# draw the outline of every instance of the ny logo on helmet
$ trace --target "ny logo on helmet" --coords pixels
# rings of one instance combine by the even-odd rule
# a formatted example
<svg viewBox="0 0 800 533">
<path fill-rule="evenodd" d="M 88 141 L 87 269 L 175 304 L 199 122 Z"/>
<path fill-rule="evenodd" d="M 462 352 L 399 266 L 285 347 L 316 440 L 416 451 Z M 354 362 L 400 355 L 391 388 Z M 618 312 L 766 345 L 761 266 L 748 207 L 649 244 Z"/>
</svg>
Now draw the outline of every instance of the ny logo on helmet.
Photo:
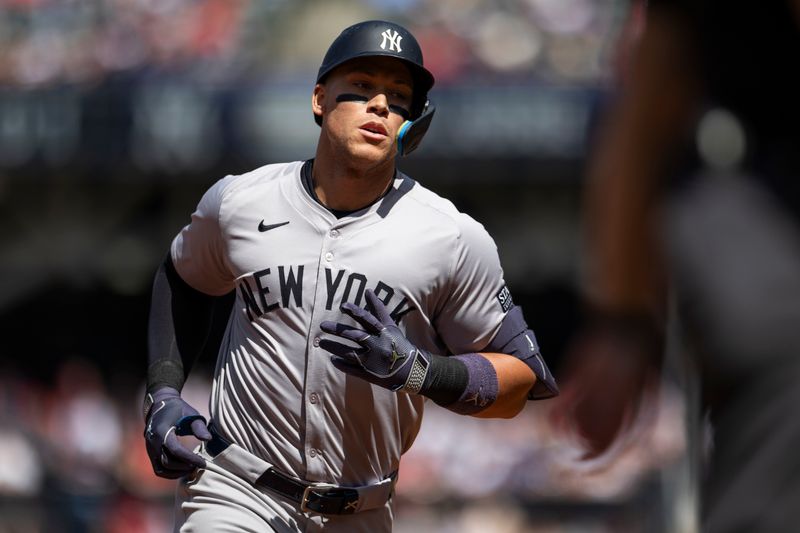
<svg viewBox="0 0 800 533">
<path fill-rule="evenodd" d="M 388 41 L 390 51 L 402 52 L 400 45 L 400 43 L 403 37 L 396 31 L 393 32 L 390 28 L 381 33 L 383 39 L 380 47 L 385 50 Z"/>
</svg>

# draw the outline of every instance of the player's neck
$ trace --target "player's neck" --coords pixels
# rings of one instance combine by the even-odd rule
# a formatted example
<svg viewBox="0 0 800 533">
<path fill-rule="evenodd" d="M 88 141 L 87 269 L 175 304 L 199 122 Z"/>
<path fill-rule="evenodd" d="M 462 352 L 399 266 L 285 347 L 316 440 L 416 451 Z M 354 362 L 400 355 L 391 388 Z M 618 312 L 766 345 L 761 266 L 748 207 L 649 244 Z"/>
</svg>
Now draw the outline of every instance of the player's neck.
<svg viewBox="0 0 800 533">
<path fill-rule="evenodd" d="M 345 211 L 354 211 L 369 205 L 384 194 L 391 185 L 395 172 L 394 160 L 390 160 L 382 164 L 362 167 L 346 164 L 333 157 L 328 157 L 324 150 L 318 150 L 312 170 L 312 174 L 314 190 L 321 203 L 328 208 Z"/>
</svg>

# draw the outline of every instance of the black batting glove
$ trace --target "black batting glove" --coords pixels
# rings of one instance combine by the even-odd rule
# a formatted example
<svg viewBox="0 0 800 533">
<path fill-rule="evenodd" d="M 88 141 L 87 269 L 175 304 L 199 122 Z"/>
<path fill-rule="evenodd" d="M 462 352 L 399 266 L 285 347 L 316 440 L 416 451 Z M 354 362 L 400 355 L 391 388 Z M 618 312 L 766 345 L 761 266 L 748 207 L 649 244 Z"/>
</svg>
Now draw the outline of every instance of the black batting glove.
<svg viewBox="0 0 800 533">
<path fill-rule="evenodd" d="M 207 465 L 204 458 L 183 446 L 178 438 L 179 435 L 193 435 L 200 440 L 207 441 L 212 438 L 206 425 L 206 420 L 191 406 L 183 400 L 176 388 L 164 387 L 148 395 L 146 402 L 146 422 L 144 434 L 147 452 L 156 475 L 163 478 L 174 479 L 187 475 L 197 468 L 203 468 Z"/>
<path fill-rule="evenodd" d="M 365 292 L 367 305 L 364 310 L 350 303 L 342 304 L 342 310 L 359 324 L 361 328 L 345 324 L 326 321 L 320 324 L 321 329 L 325 332 L 356 343 L 359 347 L 354 347 L 327 339 L 321 340 L 320 347 L 333 354 L 331 361 L 337 369 L 393 391 L 402 390 L 411 393 L 419 393 L 422 389 L 432 358 L 430 354 L 416 347 L 406 338 L 393 320 L 383 303 L 370 289 Z"/>
</svg>

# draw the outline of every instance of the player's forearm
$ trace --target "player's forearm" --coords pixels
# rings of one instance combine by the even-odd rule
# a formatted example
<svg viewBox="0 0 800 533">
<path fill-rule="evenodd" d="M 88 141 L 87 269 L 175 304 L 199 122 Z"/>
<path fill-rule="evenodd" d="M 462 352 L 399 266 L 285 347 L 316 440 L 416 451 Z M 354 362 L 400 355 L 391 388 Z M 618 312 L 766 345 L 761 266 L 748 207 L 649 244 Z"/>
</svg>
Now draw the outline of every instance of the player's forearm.
<svg viewBox="0 0 800 533">
<path fill-rule="evenodd" d="M 586 190 L 586 226 L 589 275 L 586 285 L 593 306 L 616 312 L 659 313 L 663 306 L 662 276 L 657 243 L 658 227 L 654 222 L 663 190 L 662 182 L 674 151 L 691 126 L 696 112 L 697 89 L 691 77 L 692 61 L 681 36 L 682 28 L 663 13 L 656 17 L 649 16 L 647 28 L 633 55 L 629 77 L 621 89 L 621 94 L 602 130 L 601 141 L 591 162 Z"/>
<path fill-rule="evenodd" d="M 147 387 L 148 391 L 168 386 L 180 391 L 196 358 L 203 349 L 210 327 L 216 298 L 201 293 L 193 289 L 182 280 L 175 270 L 169 255 L 159 268 L 154 281 L 148 328 L 148 358 Z"/>
<path fill-rule="evenodd" d="M 347 345 L 332 339 L 322 339 L 319 346 L 332 354 L 331 362 L 337 369 L 393 391 L 426 396 L 441 406 L 461 415 L 476 415 L 481 412 L 484 417 L 513 417 L 520 411 L 527 399 L 543 399 L 558 395 L 558 389 L 552 376 L 541 357 L 532 331 L 527 327 L 519 307 L 511 309 L 484 353 L 466 353 L 450 356 L 437 355 L 419 348 L 409 341 L 398 327 L 383 302 L 369 289 L 364 292 L 367 303 L 365 309 L 348 302 L 342 305 L 342 309 L 357 325 L 324 321 L 319 325 L 323 332 L 350 341 Z M 355 349 L 351 343 L 356 343 L 360 346 Z"/>
<path fill-rule="evenodd" d="M 459 414 L 487 418 L 511 418 L 521 411 L 536 380 L 533 370 L 525 363 L 516 357 L 498 353 L 469 353 L 451 357 L 432 355 L 429 370 L 420 394 L 431 398 L 439 405 Z"/>
<path fill-rule="evenodd" d="M 532 369 L 519 359 L 510 355 L 495 353 L 480 353 L 479 355 L 487 359 L 492 365 L 497 376 L 498 388 L 497 399 L 485 409 L 474 414 L 473 416 L 483 418 L 511 418 L 517 415 L 524 407 L 529 397 L 530 392 L 536 382 L 536 377 Z"/>
</svg>

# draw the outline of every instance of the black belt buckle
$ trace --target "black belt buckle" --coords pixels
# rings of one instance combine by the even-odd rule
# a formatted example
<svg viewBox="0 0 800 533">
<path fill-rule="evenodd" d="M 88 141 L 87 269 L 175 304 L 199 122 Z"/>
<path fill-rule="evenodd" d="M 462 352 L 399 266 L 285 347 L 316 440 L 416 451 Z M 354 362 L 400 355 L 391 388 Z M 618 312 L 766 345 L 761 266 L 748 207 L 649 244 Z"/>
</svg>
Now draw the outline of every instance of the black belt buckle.
<svg viewBox="0 0 800 533">
<path fill-rule="evenodd" d="M 301 503 L 301 510 L 304 512 L 313 512 L 321 514 L 345 515 L 355 513 L 358 507 L 359 499 L 358 490 L 350 488 L 344 488 L 333 485 L 321 483 L 315 483 L 306 487 L 304 491 Z"/>
</svg>

